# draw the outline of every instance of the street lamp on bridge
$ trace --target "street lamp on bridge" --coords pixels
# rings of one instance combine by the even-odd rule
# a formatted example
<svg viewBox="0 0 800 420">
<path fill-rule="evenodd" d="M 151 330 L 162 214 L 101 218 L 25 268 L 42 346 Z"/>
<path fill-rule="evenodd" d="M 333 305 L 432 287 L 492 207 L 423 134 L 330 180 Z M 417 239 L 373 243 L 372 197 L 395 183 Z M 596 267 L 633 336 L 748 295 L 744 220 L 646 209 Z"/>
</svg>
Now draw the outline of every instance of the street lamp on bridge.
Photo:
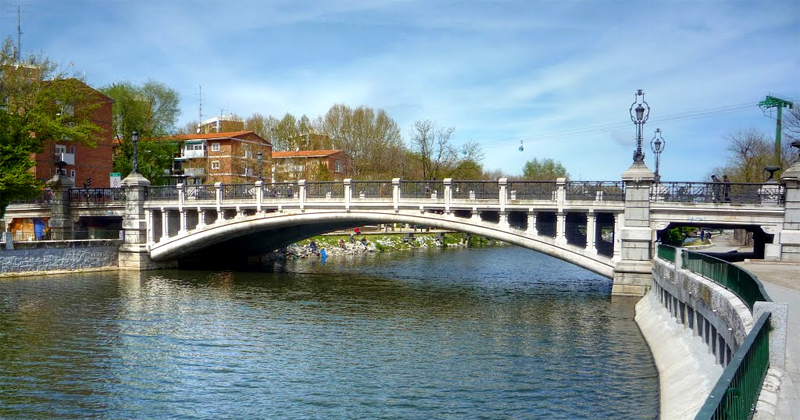
<svg viewBox="0 0 800 420">
<path fill-rule="evenodd" d="M 262 174 L 262 166 L 263 154 L 260 150 L 258 153 L 257 151 L 258 174 L 258 179 L 259 181 L 263 181 Z"/>
<path fill-rule="evenodd" d="M 660 182 L 660 174 L 659 170 L 660 166 L 660 155 L 665 148 L 665 141 L 662 137 L 660 128 L 657 128 L 654 136 L 650 143 L 651 149 L 655 155 L 655 182 Z"/>
<path fill-rule="evenodd" d="M 644 101 L 644 93 L 642 89 L 639 89 L 635 95 L 635 100 L 631 106 L 629 111 L 633 122 L 636 125 L 637 147 L 633 155 L 634 163 L 644 163 L 644 154 L 642 150 L 643 134 L 642 135 L 643 126 L 649 117 L 650 108 L 646 101 Z"/>
<path fill-rule="evenodd" d="M 139 135 L 138 131 L 133 130 L 132 135 L 133 150 L 132 159 L 132 173 L 138 173 L 138 149 Z"/>
</svg>

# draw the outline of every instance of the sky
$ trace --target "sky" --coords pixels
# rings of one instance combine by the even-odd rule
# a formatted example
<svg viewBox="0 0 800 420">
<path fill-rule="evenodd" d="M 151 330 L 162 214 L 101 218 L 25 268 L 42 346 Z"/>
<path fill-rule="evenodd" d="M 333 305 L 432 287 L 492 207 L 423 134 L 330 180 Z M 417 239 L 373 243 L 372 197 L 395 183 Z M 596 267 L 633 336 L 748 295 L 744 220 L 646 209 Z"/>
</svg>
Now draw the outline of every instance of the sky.
<svg viewBox="0 0 800 420">
<path fill-rule="evenodd" d="M 41 54 L 82 75 L 95 89 L 118 82 L 159 81 L 181 94 L 179 128 L 199 119 L 201 102 L 203 119 L 231 113 L 244 117 L 257 113 L 281 118 L 286 112 L 315 119 L 337 103 L 383 109 L 397 122 L 407 143 L 415 121 L 426 119 L 455 130 L 451 140 L 457 146 L 471 140 L 483 146 L 484 168 L 518 176 L 527 160 L 549 158 L 562 162 L 574 180 L 618 180 L 631 163 L 636 144 L 635 127 L 628 112 L 639 88 L 651 110 L 642 135 L 647 166 L 656 169 L 650 143 L 658 127 L 665 141 L 660 170 L 663 181 L 705 181 L 715 168 L 726 164 L 728 136 L 753 128 L 774 139 L 776 121 L 757 106 L 768 94 L 800 102 L 800 0 L 742 1 L 658 1 L 420 0 L 282 1 L 108 0 L 98 1 L 0 0 L 0 35 L 17 39 L 17 5 L 22 9 L 22 54 Z"/>
</svg>

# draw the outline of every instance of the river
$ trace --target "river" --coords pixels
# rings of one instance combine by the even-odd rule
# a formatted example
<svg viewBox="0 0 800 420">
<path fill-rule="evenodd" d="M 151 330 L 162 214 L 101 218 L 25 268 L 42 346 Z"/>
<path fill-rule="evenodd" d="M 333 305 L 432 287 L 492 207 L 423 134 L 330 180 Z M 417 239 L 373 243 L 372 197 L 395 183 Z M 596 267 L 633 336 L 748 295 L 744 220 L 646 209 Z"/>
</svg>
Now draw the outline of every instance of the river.
<svg viewBox="0 0 800 420">
<path fill-rule="evenodd" d="M 296 259 L 270 272 L 155 271 L 142 273 L 110 272 L 0 280 L 0 419 L 98 418 L 111 419 L 379 419 L 531 419 L 652 419 L 658 416 L 658 377 L 650 352 L 633 319 L 635 299 L 610 297 L 610 280 L 558 260 L 515 246 L 329 257 L 324 264 L 319 260 Z"/>
</svg>

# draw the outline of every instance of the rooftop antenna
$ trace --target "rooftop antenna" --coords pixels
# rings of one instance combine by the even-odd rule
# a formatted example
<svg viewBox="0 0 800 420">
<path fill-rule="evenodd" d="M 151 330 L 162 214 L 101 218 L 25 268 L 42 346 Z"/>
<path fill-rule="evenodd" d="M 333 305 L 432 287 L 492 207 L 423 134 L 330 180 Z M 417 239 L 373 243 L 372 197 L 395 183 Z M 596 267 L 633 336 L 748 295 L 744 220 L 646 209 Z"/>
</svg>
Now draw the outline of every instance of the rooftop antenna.
<svg viewBox="0 0 800 420">
<path fill-rule="evenodd" d="M 777 108 L 776 130 L 775 143 L 775 162 L 779 167 L 781 163 L 780 156 L 781 158 L 781 142 L 782 120 L 782 110 L 784 107 L 793 108 L 792 102 L 769 95 L 767 95 L 764 101 L 759 102 L 759 106 L 764 114 L 766 116 L 769 109 Z M 770 115 L 771 117 L 771 110 Z"/>
<path fill-rule="evenodd" d="M 17 47 L 16 54 L 15 58 L 18 63 L 21 59 L 21 37 L 22 33 L 21 26 L 21 7 L 19 4 L 17 7 Z"/>
</svg>

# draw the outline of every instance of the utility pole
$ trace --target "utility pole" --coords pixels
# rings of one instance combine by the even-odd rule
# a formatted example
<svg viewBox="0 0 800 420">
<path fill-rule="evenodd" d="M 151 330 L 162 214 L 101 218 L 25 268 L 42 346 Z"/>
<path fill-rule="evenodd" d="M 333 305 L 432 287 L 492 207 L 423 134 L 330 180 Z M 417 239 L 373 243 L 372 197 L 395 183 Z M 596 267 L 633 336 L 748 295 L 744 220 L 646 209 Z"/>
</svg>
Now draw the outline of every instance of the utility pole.
<svg viewBox="0 0 800 420">
<path fill-rule="evenodd" d="M 17 45 L 16 56 L 15 58 L 16 62 L 20 62 L 21 58 L 21 37 L 22 33 L 21 26 L 21 7 L 19 4 L 17 7 Z"/>
<path fill-rule="evenodd" d="M 768 109 L 777 108 L 776 132 L 775 141 L 775 164 L 780 167 L 781 163 L 781 143 L 782 121 L 782 110 L 784 107 L 793 108 L 792 102 L 768 95 L 764 101 L 759 102 L 759 106 L 765 114 Z"/>
</svg>

